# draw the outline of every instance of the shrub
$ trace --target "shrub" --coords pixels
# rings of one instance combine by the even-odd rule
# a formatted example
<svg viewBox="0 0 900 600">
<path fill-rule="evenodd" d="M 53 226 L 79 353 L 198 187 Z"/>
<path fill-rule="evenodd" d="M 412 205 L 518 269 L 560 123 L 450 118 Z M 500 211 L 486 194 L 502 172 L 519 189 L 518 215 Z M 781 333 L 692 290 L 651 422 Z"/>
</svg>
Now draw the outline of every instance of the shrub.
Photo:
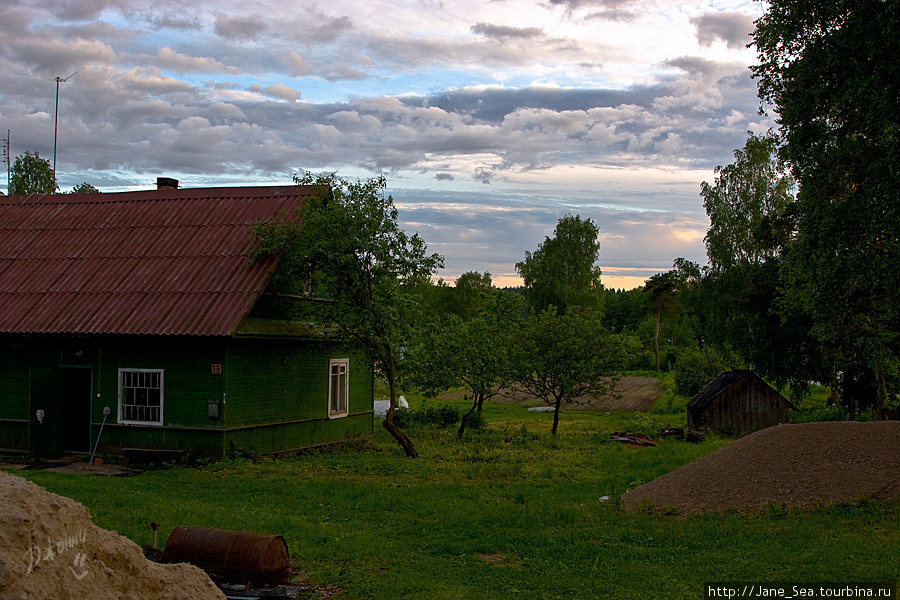
<svg viewBox="0 0 900 600">
<path fill-rule="evenodd" d="M 426 426 L 430 425 L 440 428 L 447 428 L 455 426 L 458 423 L 461 416 L 457 409 L 449 406 L 440 406 L 438 407 L 428 407 L 420 409 L 406 408 L 397 409 L 394 419 L 394 423 L 401 428 L 407 428 L 413 425 Z M 471 420 L 466 427 L 473 427 Z"/>
<path fill-rule="evenodd" d="M 477 410 L 471 414 L 467 420 L 466 425 L 466 429 L 481 430 L 485 428 L 487 423 L 485 418 L 482 412 Z"/>
<path fill-rule="evenodd" d="M 679 394 L 690 397 L 694 395 L 702 389 L 710 379 L 710 372 L 705 359 L 698 349 L 685 349 L 679 354 L 674 371 L 675 390 Z"/>
</svg>

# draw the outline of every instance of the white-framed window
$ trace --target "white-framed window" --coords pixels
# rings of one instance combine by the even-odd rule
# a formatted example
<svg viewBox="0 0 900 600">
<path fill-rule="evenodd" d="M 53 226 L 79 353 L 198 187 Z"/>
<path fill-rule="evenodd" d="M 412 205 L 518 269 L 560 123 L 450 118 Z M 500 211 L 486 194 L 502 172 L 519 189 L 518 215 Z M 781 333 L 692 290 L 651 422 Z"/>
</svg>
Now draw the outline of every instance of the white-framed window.
<svg viewBox="0 0 900 600">
<path fill-rule="evenodd" d="M 163 425 L 163 420 L 164 389 L 163 382 L 163 369 L 145 369 L 119 368 L 118 373 L 118 422 L 128 424 Z"/>
<path fill-rule="evenodd" d="M 329 418 L 343 417 L 348 415 L 349 386 L 349 358 L 341 359 L 329 359 L 329 368 L 328 405 L 328 414 Z"/>
</svg>

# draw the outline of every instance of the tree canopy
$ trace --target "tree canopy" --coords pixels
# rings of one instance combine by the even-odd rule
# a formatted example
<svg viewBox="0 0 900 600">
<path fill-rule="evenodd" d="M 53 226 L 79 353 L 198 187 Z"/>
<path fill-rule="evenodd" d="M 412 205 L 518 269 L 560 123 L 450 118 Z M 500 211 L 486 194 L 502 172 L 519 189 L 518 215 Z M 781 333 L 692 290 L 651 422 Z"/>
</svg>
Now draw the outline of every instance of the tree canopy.
<svg viewBox="0 0 900 600">
<path fill-rule="evenodd" d="M 603 325 L 600 313 L 595 309 L 571 305 L 566 314 L 559 314 L 555 307 L 551 307 L 522 321 L 510 349 L 516 384 L 554 408 L 552 434 L 557 434 L 560 407 L 588 394 L 603 394 L 611 391 L 615 384 L 615 374 L 622 364 L 625 345 L 618 335 L 609 333 Z"/>
<path fill-rule="evenodd" d="M 97 193 L 101 191 L 91 184 L 84 181 L 83 183 L 75 185 L 69 193 L 72 194 L 78 194 Z"/>
<path fill-rule="evenodd" d="M 53 170 L 48 160 L 40 158 L 37 152 L 26 151 L 25 153 L 16 157 L 12 167 L 9 194 L 55 193 L 58 189 Z"/>
<path fill-rule="evenodd" d="M 701 195 L 711 224 L 705 239 L 708 257 L 713 268 L 720 270 L 751 265 L 758 265 L 780 254 L 791 237 L 791 225 L 787 210 L 793 200 L 792 190 L 793 180 L 784 173 L 775 156 L 777 142 L 773 135 L 761 136 L 748 132 L 749 136 L 743 149 L 735 150 L 733 163 L 715 168 L 716 177 L 712 186 L 706 182 L 701 183 Z"/>
<path fill-rule="evenodd" d="M 559 219 L 552 238 L 548 236 L 533 253 L 527 252 L 523 261 L 516 264 L 517 271 L 524 281 L 523 294 L 533 311 L 540 312 L 553 305 L 561 312 L 565 312 L 571 305 L 599 308 L 602 302 L 601 269 L 594 265 L 599 256 L 600 243 L 598 237 L 599 229 L 590 218 L 583 219 L 579 216 L 567 215 Z"/>
<path fill-rule="evenodd" d="M 512 377 L 509 357 L 513 334 L 516 330 L 521 298 L 496 289 L 490 289 L 479 307 L 467 320 L 453 313 L 419 328 L 419 333 L 408 349 L 405 367 L 407 381 L 430 397 L 449 389 L 464 387 L 472 402 L 471 408 L 462 418 L 458 434 L 461 438 L 467 422 L 476 410 L 480 411 L 484 402 L 501 393 Z"/>
<path fill-rule="evenodd" d="M 885 361 L 897 355 L 900 332 L 900 191 L 900 64 L 897 58 L 900 23 L 900 3 L 880 0 L 773 0 L 757 24 L 754 39 L 760 62 L 754 69 L 761 99 L 777 112 L 780 126 L 780 157 L 786 162 L 798 184 L 796 203 L 796 236 L 787 253 L 781 274 L 787 294 L 786 302 L 809 317 L 814 334 L 824 346 L 836 370 L 846 373 L 863 372 L 869 364 L 877 380 L 878 404 L 885 402 Z"/>
</svg>

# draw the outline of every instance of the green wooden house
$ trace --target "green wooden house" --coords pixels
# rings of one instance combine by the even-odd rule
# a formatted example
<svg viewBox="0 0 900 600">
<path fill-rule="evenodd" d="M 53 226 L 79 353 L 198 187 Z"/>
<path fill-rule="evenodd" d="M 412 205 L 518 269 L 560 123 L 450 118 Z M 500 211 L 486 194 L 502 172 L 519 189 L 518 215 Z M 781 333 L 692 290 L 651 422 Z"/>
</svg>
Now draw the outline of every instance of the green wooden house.
<svg viewBox="0 0 900 600">
<path fill-rule="evenodd" d="M 292 219 L 300 202 L 316 190 L 299 186 L 180 189 L 176 187 L 140 192 L 0 197 L 0 449 L 43 456 L 92 451 L 101 431 L 99 451 L 116 456 L 126 449 L 184 450 L 193 455 L 220 456 L 232 450 L 268 455 L 338 441 L 373 430 L 373 367 L 359 351 L 322 336 L 322 328 L 303 319 L 303 297 L 279 295 L 266 289 L 279 260 L 274 257 L 248 267 L 246 258 L 256 243 L 250 228 L 255 221 Z"/>
</svg>

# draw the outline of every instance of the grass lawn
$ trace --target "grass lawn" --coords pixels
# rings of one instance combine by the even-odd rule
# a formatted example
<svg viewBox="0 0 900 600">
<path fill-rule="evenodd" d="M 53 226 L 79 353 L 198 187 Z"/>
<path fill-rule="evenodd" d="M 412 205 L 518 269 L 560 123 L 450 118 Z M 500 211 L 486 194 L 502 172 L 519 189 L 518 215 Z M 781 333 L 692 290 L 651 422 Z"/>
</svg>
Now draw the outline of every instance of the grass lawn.
<svg viewBox="0 0 900 600">
<path fill-rule="evenodd" d="M 486 404 L 487 428 L 456 441 L 455 430 L 415 427 L 409 430 L 423 458 L 409 461 L 380 426 L 372 437 L 286 459 L 258 461 L 230 460 L 199 467 L 151 471 L 126 479 L 32 471 L 16 471 L 50 490 L 85 503 L 99 526 L 116 530 L 141 544 L 150 543 L 150 521 L 161 523 L 161 543 L 177 524 L 254 531 L 284 535 L 295 563 L 309 581 L 331 588 L 339 598 L 458 598 L 467 600 L 509 598 L 703 598 L 703 582 L 831 582 L 896 581 L 900 572 L 900 534 L 897 504 L 863 503 L 802 512 L 771 506 L 751 514 L 708 514 L 684 518 L 649 512 L 625 513 L 617 506 L 620 494 L 728 443 L 712 437 L 699 446 L 669 440 L 654 448 L 634 449 L 607 440 L 608 431 L 683 423 L 683 414 L 609 415 L 572 411 L 562 414 L 558 438 L 549 436 L 551 413 L 527 412 L 520 406 Z"/>
</svg>

